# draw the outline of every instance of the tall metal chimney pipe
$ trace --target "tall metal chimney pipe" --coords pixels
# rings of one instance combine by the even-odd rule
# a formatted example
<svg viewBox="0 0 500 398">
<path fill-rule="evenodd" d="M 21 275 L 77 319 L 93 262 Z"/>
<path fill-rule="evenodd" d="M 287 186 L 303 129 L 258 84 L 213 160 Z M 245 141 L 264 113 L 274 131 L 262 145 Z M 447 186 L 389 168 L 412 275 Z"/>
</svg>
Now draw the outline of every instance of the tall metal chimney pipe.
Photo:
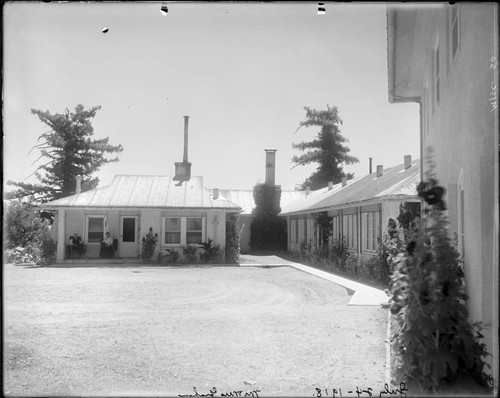
<svg viewBox="0 0 500 398">
<path fill-rule="evenodd" d="M 372 159 L 370 156 L 369 161 L 369 174 L 372 174 Z"/>
<path fill-rule="evenodd" d="M 184 116 L 184 147 L 183 162 L 186 163 L 188 162 L 188 124 L 189 116 Z"/>
</svg>

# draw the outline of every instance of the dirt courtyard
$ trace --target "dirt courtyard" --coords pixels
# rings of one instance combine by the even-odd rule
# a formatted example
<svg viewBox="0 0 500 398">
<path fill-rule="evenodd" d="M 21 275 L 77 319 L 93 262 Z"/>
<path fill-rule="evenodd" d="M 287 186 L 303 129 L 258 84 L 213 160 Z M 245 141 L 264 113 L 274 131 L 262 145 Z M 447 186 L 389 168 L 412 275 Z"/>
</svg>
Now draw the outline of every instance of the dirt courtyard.
<svg viewBox="0 0 500 398">
<path fill-rule="evenodd" d="M 301 396 L 312 397 L 318 394 L 332 396 L 333 389 L 341 389 L 344 397 L 358 397 L 356 390 L 372 388 L 375 397 L 384 388 L 386 369 L 386 351 L 387 311 L 379 307 L 348 306 L 349 298 L 346 288 L 289 267 L 197 267 L 175 268 L 135 266 L 105 267 L 32 268 L 5 264 L 3 277 L 4 323 L 4 394 L 14 396 L 45 395 L 112 396 L 232 396 Z"/>
</svg>

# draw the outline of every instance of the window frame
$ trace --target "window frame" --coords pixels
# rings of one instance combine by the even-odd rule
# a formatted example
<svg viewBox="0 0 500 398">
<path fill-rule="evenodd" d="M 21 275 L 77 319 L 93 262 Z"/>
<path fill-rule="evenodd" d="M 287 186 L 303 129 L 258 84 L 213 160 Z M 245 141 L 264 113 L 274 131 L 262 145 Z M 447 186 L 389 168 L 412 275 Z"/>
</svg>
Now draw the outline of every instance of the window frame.
<svg viewBox="0 0 500 398">
<path fill-rule="evenodd" d="M 448 71 L 452 66 L 455 58 L 460 49 L 461 45 L 461 17 L 460 19 L 461 9 L 459 4 L 454 4 L 449 6 L 448 13 Z"/>
<path fill-rule="evenodd" d="M 201 246 L 198 244 L 206 241 L 206 216 L 202 215 L 198 216 L 185 216 L 171 215 L 167 215 L 162 217 L 162 236 L 161 238 L 162 246 L 167 247 L 180 247 L 190 245 Z M 187 230 L 187 219 L 201 219 L 201 230 Z M 189 243 L 187 237 L 188 232 L 194 232 L 196 231 L 201 232 L 201 239 L 199 243 Z M 166 219 L 179 219 L 180 225 L 180 229 L 178 230 L 171 229 L 167 230 L 166 227 Z M 177 230 L 180 235 L 180 242 L 176 243 L 170 242 L 166 242 L 167 233 L 177 233 Z"/>
<path fill-rule="evenodd" d="M 84 240 L 85 245 L 86 244 L 92 244 L 90 245 L 96 244 L 96 245 L 100 244 L 103 239 L 105 234 L 108 230 L 107 215 L 102 215 L 97 214 L 95 215 L 91 214 L 87 214 L 86 217 Z M 90 226 L 90 219 L 101 219 L 102 221 L 102 236 L 100 239 L 96 240 L 89 240 Z"/>
<path fill-rule="evenodd" d="M 377 211 L 366 211 L 361 213 L 361 220 L 362 238 L 361 251 L 364 253 L 369 253 L 373 254 L 376 253 L 380 236 L 381 236 L 380 221 L 380 211 L 376 210 Z"/>
<path fill-rule="evenodd" d="M 440 92 L 441 84 L 441 73 L 440 56 L 440 52 L 439 39 L 437 39 L 434 47 L 432 51 L 432 85 L 433 91 L 432 89 L 432 94 L 433 114 L 439 105 L 441 97 L 441 90 Z"/>
<path fill-rule="evenodd" d="M 350 250 L 357 250 L 358 244 L 357 218 L 357 214 L 342 214 L 342 234 L 345 240 L 344 242 L 347 249 Z"/>
</svg>

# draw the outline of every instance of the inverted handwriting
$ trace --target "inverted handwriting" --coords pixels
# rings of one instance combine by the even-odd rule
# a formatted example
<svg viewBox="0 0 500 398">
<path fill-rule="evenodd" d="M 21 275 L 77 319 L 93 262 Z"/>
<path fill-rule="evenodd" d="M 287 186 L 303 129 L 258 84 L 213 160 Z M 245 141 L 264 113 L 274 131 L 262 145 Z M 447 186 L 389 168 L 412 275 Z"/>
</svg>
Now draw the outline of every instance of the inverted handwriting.
<svg viewBox="0 0 500 398">
<path fill-rule="evenodd" d="M 210 388 L 210 392 L 206 394 L 199 394 L 196 387 L 193 387 L 194 395 L 187 394 L 185 395 L 181 395 L 179 394 L 178 396 L 183 398 L 192 397 L 214 397 L 214 393 L 215 395 L 217 392 L 216 386 L 211 389 Z"/>
<path fill-rule="evenodd" d="M 259 393 L 261 390 L 244 391 L 242 390 L 233 390 L 233 391 L 222 393 L 220 393 L 220 397 L 240 397 L 259 398 Z M 215 387 L 211 388 L 207 394 L 201 394 L 198 392 L 196 387 L 193 387 L 194 394 L 187 394 L 183 395 L 179 394 L 178 397 L 185 398 L 208 397 L 212 397 L 216 396 L 217 392 L 217 388 Z"/>
<path fill-rule="evenodd" d="M 347 395 L 342 395 L 342 388 L 327 388 L 323 389 L 319 388 L 315 388 L 315 392 L 312 397 L 320 398 L 324 398 L 351 397 L 377 397 L 376 393 L 375 393 L 373 388 L 361 388 L 357 386 L 355 389 L 343 390 Z M 385 397 L 387 395 L 398 395 L 398 398 L 407 398 L 406 392 L 408 391 L 404 382 L 401 382 L 398 388 L 390 388 L 389 384 L 385 383 L 384 389 L 380 390 L 378 394 L 379 398 Z"/>
</svg>

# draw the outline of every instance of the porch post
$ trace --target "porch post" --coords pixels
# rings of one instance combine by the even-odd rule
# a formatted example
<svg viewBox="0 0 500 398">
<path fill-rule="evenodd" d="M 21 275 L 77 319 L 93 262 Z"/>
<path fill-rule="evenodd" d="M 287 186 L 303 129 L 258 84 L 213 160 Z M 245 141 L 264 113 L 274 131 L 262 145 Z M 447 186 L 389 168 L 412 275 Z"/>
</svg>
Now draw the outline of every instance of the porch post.
<svg viewBox="0 0 500 398">
<path fill-rule="evenodd" d="M 58 216 L 57 239 L 57 248 L 56 261 L 63 261 L 65 257 L 65 248 L 66 244 L 65 237 L 66 234 L 65 229 L 65 209 L 58 209 Z"/>
</svg>

